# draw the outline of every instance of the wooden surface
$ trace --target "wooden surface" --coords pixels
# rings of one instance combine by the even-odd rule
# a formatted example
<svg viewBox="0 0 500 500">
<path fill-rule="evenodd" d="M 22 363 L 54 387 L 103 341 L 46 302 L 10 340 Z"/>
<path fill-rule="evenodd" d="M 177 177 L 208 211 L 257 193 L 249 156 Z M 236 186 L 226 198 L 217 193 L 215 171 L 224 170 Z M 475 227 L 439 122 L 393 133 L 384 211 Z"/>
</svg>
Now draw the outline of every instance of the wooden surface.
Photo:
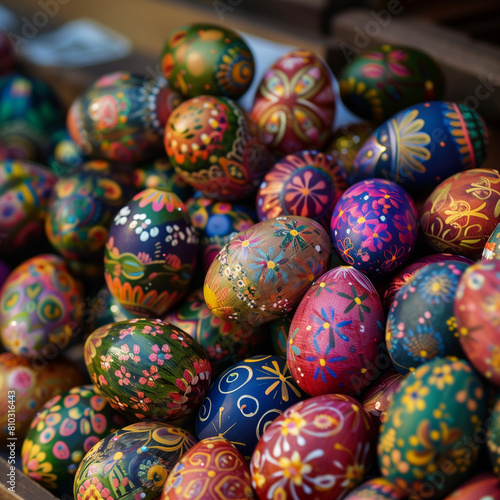
<svg viewBox="0 0 500 500">
<path fill-rule="evenodd" d="M 15 492 L 10 491 L 6 483 L 7 475 L 10 469 L 10 466 L 5 459 L 0 457 L 0 500 L 58 500 L 51 493 L 29 478 L 19 469 L 16 470 L 16 479 Z"/>
</svg>

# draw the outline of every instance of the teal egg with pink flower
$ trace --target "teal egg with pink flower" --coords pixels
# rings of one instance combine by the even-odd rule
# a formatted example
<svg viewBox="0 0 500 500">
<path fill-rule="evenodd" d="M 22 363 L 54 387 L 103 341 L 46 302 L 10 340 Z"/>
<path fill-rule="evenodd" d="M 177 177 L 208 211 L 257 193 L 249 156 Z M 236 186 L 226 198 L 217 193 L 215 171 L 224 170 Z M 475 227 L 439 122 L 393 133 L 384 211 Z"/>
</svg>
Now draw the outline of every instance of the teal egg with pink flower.
<svg viewBox="0 0 500 500">
<path fill-rule="evenodd" d="M 355 55 L 352 59 L 342 70 L 339 80 L 339 88 L 342 101 L 353 113 L 367 120 L 379 123 L 389 118 L 402 109 L 427 100 L 437 100 L 442 98 L 444 93 L 444 79 L 442 71 L 437 63 L 427 54 L 413 47 L 386 44 L 381 46 L 373 47 Z"/>
<path fill-rule="evenodd" d="M 196 444 L 196 439 L 182 428 L 156 422 L 146 421 L 133 424 L 118 430 L 99 441 L 85 456 L 76 474 L 73 491 L 75 500 L 99 499 L 104 500 L 151 500 L 160 498 L 167 476 L 184 454 Z"/>
<path fill-rule="evenodd" d="M 412 256 L 417 241 L 419 222 L 418 212 L 414 202 L 405 189 L 391 181 L 380 179 L 370 179 L 356 183 L 343 193 L 334 210 L 331 220 L 331 234 L 334 247 L 342 259 L 348 264 L 372 277 L 386 275 L 395 271 Z"/>
<path fill-rule="evenodd" d="M 112 295 L 122 307 L 138 316 L 160 317 L 179 302 L 188 290 L 197 259 L 198 241 L 185 205 L 178 196 L 162 188 L 151 188 L 142 191 L 136 195 L 118 211 L 110 227 L 104 255 L 105 275 L 106 283 Z"/>
<path fill-rule="evenodd" d="M 58 496 L 72 493 L 75 475 L 81 461 L 90 449 L 102 439 L 126 425 L 126 419 L 111 407 L 106 398 L 96 392 L 93 385 L 77 386 L 50 399 L 43 407 L 31 423 L 29 430 L 23 443 L 21 454 L 24 473 Z"/>
<path fill-rule="evenodd" d="M 108 398 L 112 407 L 138 420 L 151 419 L 158 421 L 172 421 L 187 415 L 195 410 L 204 398 L 210 384 L 212 371 L 208 357 L 198 342 L 180 328 L 157 319 L 134 319 L 106 325 L 94 331 L 87 339 L 85 345 L 85 360 L 90 377 L 100 392 Z"/>
<path fill-rule="evenodd" d="M 125 71 L 119 71 L 103 75 L 72 103 L 67 116 L 67 126 L 70 137 L 78 146 L 84 154 L 96 159 L 127 162 L 138 162 L 158 156 L 162 151 L 162 142 L 164 126 L 173 109 L 181 103 L 180 95 L 167 86 L 166 80 L 162 77 L 146 77 Z"/>
</svg>

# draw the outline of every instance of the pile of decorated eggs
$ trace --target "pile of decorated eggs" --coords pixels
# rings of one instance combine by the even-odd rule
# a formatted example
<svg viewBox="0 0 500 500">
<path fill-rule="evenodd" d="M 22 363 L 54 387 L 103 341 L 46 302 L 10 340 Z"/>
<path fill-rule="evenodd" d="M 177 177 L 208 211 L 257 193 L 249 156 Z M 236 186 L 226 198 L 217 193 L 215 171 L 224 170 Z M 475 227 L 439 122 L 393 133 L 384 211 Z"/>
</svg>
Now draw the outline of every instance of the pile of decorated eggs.
<svg viewBox="0 0 500 500">
<path fill-rule="evenodd" d="M 500 173 L 483 165 L 488 153 L 488 128 L 478 113 L 464 104 L 447 100 L 440 65 L 416 48 L 386 45 L 361 52 L 340 71 L 338 93 L 328 64 L 310 51 L 298 49 L 281 56 L 265 71 L 247 110 L 236 101 L 248 91 L 256 73 L 255 53 L 241 34 L 218 25 L 194 24 L 171 31 L 160 54 L 159 74 L 148 78 L 125 70 L 104 74 L 70 105 L 65 129 L 56 97 L 39 81 L 15 74 L 0 77 L 0 335 L 5 352 L 0 354 L 1 440 L 7 443 L 13 431 L 12 413 L 16 407 L 16 437 L 24 440 L 17 457 L 27 475 L 58 495 L 73 495 L 76 500 L 163 499 L 385 499 L 478 498 L 498 498 L 500 466 L 500 402 L 494 389 L 500 387 Z M 360 119 L 333 130 L 337 110 L 344 105 Z M 13 126 L 23 109 L 24 130 Z"/>
</svg>

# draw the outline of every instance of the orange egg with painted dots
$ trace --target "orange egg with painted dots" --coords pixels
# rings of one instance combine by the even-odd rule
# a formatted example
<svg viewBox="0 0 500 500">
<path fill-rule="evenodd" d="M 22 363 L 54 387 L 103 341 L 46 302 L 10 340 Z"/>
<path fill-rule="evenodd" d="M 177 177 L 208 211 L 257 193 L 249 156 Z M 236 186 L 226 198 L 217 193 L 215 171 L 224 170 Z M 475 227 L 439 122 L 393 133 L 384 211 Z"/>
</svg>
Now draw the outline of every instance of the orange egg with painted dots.
<svg viewBox="0 0 500 500">
<path fill-rule="evenodd" d="M 220 200 L 240 200 L 252 194 L 257 188 L 268 167 L 268 155 L 266 149 L 254 135 L 251 122 L 237 104 L 229 98 L 203 95 L 185 101 L 174 110 L 167 123 L 164 136 L 165 148 L 170 161 L 179 175 L 196 190 L 202 191 L 204 196 Z"/>
<path fill-rule="evenodd" d="M 253 79 L 255 71 L 255 65 L 252 52 L 242 37 L 234 31 L 221 26 L 202 23 L 180 27 L 169 34 L 161 55 L 160 62 L 162 70 L 172 88 L 179 92 L 185 97 L 193 97 L 203 94 L 228 97 L 236 100 L 243 95 L 249 87 Z"/>
</svg>

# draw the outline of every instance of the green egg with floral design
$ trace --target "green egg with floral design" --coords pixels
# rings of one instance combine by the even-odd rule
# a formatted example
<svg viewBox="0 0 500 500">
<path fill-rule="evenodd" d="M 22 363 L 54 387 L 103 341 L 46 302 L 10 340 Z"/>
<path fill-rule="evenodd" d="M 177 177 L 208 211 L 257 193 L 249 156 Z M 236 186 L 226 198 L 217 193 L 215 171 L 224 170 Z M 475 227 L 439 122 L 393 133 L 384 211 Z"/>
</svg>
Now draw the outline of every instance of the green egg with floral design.
<svg viewBox="0 0 500 500">
<path fill-rule="evenodd" d="M 242 96 L 250 86 L 255 72 L 255 64 L 251 50 L 241 36 L 234 31 L 221 26 L 203 23 L 180 27 L 170 33 L 162 52 L 160 61 L 162 70 L 172 88 L 179 92 L 185 97 L 194 97 L 202 94 L 222 96 L 236 99 Z"/>
<path fill-rule="evenodd" d="M 47 489 L 51 490 L 56 495 L 71 494 L 75 475 L 81 461 L 88 451 L 103 438 L 126 425 L 125 418 L 113 409 L 102 395 L 98 394 L 92 385 L 75 387 L 50 399 L 43 407 L 32 422 L 22 447 L 21 454 L 24 473 Z"/>
<path fill-rule="evenodd" d="M 198 342 L 180 328 L 159 320 L 134 319 L 106 325 L 94 331 L 87 339 L 85 345 L 85 360 L 91 379 L 101 393 L 109 399 L 112 407 L 119 410 L 137 420 L 152 419 L 158 421 L 174 421 L 187 415 L 197 408 L 203 399 L 210 384 L 211 376 L 211 367 L 207 355 Z"/>
<path fill-rule="evenodd" d="M 156 422 L 147 421 L 133 424 L 123 428 L 107 436 L 94 446 L 84 458 L 76 474 L 73 491 L 75 500 L 151 500 L 160 498 L 163 487 L 169 473 L 184 454 L 196 444 L 196 439 L 182 428 Z"/>
<path fill-rule="evenodd" d="M 480 378 L 468 362 L 455 357 L 439 357 L 422 365 L 405 377 L 395 395 L 387 413 L 387 419 L 382 426 L 378 444 L 379 463 L 382 474 L 388 478 L 397 478 L 399 486 L 404 487 L 411 498 L 441 498 L 452 492 L 474 468 L 481 454 L 477 436 L 482 436 L 486 410 L 485 389 Z"/>
<path fill-rule="evenodd" d="M 439 66 L 430 56 L 415 48 L 410 47 L 386 44 L 366 50 L 356 55 L 342 70 L 339 80 L 339 89 L 343 103 L 355 114 L 367 120 L 380 123 L 406 107 L 425 101 L 442 99 L 445 87 L 443 74 Z"/>
</svg>

